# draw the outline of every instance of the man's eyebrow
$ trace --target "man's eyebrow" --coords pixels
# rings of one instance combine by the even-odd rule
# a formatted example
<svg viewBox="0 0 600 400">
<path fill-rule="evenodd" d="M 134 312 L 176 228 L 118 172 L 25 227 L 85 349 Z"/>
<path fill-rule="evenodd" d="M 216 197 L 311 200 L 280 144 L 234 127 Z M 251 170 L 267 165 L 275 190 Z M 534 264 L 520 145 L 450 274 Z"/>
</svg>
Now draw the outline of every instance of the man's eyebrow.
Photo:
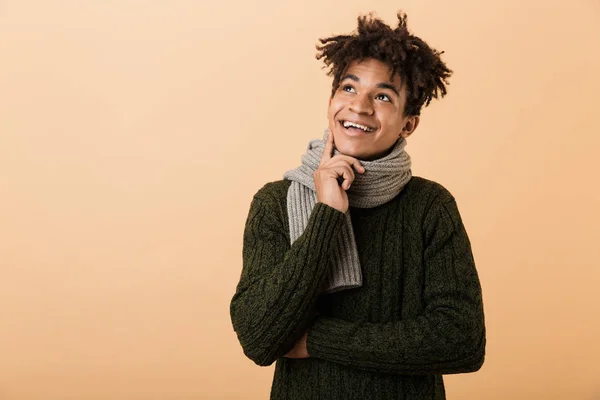
<svg viewBox="0 0 600 400">
<path fill-rule="evenodd" d="M 356 75 L 350 74 L 346 74 L 340 81 L 340 82 L 346 80 L 346 79 L 350 79 L 355 81 L 358 82 L 360 81 L 358 77 Z"/>
<path fill-rule="evenodd" d="M 378 88 L 388 89 L 392 91 L 399 97 L 401 96 L 396 88 L 396 87 L 389 83 L 382 82 L 378 84 L 377 85 Z M 360 82 L 359 78 L 355 75 L 351 74 L 347 74 L 339 81 L 341 82 L 347 79 L 350 79 L 357 82 Z"/>
<path fill-rule="evenodd" d="M 396 95 L 396 96 L 400 97 L 400 95 L 396 87 L 391 84 L 387 83 L 380 83 L 376 86 L 379 88 L 389 89 L 389 90 L 393 91 Z"/>
</svg>

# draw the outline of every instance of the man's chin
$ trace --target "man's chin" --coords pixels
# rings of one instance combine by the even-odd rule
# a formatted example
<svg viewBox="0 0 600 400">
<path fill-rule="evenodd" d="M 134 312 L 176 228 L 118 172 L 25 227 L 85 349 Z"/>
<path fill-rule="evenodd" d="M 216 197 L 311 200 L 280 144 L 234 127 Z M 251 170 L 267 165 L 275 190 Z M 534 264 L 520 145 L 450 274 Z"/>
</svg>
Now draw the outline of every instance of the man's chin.
<svg viewBox="0 0 600 400">
<path fill-rule="evenodd" d="M 344 155 L 350 156 L 361 160 L 365 157 L 369 157 L 369 152 L 364 152 L 364 143 L 362 147 L 358 145 L 351 140 L 346 139 L 342 134 L 340 138 L 339 131 L 334 137 L 335 147 L 337 151 Z"/>
<path fill-rule="evenodd" d="M 339 147 L 336 146 L 336 148 L 341 154 L 353 157 L 358 159 L 359 160 L 363 159 L 364 156 L 365 158 L 365 152 L 360 149 L 348 146 L 343 146 L 343 145 Z"/>
</svg>

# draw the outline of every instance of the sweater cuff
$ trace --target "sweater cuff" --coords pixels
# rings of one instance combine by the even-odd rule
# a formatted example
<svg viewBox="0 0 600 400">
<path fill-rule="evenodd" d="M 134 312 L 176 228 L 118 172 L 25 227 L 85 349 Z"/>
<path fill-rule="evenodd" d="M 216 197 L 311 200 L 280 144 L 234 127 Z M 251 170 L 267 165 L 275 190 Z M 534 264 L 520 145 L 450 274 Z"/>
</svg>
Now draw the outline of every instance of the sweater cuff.
<svg viewBox="0 0 600 400">
<path fill-rule="evenodd" d="M 319 238 L 329 238 L 334 237 L 337 231 L 339 233 L 345 222 L 345 214 L 338 210 L 324 203 L 317 202 L 314 206 L 310 216 L 305 231 L 312 232 L 315 228 Z"/>
</svg>

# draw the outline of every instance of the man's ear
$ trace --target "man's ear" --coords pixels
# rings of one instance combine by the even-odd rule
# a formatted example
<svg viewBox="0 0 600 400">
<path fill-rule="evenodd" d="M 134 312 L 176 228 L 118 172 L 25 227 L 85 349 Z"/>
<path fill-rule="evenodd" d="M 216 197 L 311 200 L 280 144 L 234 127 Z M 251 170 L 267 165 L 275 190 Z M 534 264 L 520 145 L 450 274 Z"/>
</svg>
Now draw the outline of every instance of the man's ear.
<svg viewBox="0 0 600 400">
<path fill-rule="evenodd" d="M 415 115 L 408 118 L 407 119 L 404 126 L 401 131 L 399 136 L 400 136 L 406 139 L 408 137 L 414 132 L 419 124 L 420 120 L 420 116 L 416 115 Z"/>
</svg>

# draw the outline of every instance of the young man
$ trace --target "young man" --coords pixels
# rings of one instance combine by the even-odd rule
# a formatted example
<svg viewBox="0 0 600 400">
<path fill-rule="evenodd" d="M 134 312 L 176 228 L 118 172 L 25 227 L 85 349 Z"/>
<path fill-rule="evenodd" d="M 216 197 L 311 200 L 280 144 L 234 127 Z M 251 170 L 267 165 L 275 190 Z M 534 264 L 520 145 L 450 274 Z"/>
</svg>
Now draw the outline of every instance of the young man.
<svg viewBox="0 0 600 400">
<path fill-rule="evenodd" d="M 481 288 L 469 241 L 453 195 L 439 183 L 412 175 L 410 158 L 405 151 L 406 140 L 418 126 L 421 107 L 445 92 L 450 72 L 436 51 L 406 29 L 406 14 L 398 13 L 399 23 L 395 30 L 374 17 L 358 17 L 358 33 L 321 39 L 317 59 L 323 58 L 334 78 L 328 113 L 329 125 L 322 140 L 311 141 L 299 167 L 286 173 L 283 180 L 268 183 L 255 194 L 246 223 L 243 247 L 243 270 L 230 307 L 233 326 L 245 354 L 261 367 L 276 363 L 270 399 L 446 399 L 442 375 L 478 371 L 484 362 L 486 338 Z"/>
</svg>

